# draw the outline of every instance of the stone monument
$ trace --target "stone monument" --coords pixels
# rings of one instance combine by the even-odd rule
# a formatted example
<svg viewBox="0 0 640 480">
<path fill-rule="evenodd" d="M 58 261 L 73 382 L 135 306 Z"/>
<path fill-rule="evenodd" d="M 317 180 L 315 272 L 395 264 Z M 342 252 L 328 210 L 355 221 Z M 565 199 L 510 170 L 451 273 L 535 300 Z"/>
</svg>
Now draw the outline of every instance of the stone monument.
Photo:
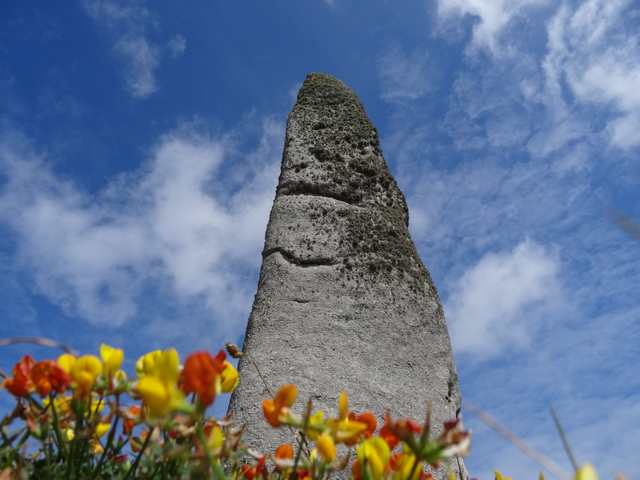
<svg viewBox="0 0 640 480">
<path fill-rule="evenodd" d="M 243 349 L 257 363 L 272 392 L 284 383 L 296 383 L 300 392 L 297 411 L 302 412 L 307 399 L 312 398 L 315 410 L 335 411 L 340 390 L 348 391 L 352 411 L 373 410 L 380 422 L 386 408 L 398 417 L 411 417 L 421 422 L 430 401 L 434 426 L 457 416 L 460 406 L 460 392 L 446 323 L 433 280 L 419 257 L 408 230 L 409 216 L 406 201 L 384 160 L 377 133 L 355 93 L 339 80 L 325 74 L 311 73 L 303 83 L 288 119 L 280 177 L 268 224 L 258 287 L 246 332 Z M 245 440 L 255 449 L 270 453 L 282 441 L 293 441 L 288 429 L 273 430 L 262 417 L 261 402 L 270 396 L 255 368 L 245 358 L 240 360 L 241 383 L 232 397 L 229 409 L 236 421 L 246 423 Z"/>
</svg>

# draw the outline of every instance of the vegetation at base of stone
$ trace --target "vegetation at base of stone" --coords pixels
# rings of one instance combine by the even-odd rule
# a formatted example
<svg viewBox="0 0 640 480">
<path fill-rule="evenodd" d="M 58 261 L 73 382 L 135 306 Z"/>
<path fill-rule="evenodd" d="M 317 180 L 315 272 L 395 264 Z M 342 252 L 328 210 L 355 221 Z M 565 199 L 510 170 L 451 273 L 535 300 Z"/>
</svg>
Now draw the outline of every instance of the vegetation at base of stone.
<svg viewBox="0 0 640 480">
<path fill-rule="evenodd" d="M 394 418 L 387 412 L 380 428 L 373 412 L 351 412 L 347 393 L 341 392 L 335 412 L 330 415 L 314 409 L 310 399 L 302 412 L 293 408 L 299 392 L 294 384 L 283 385 L 261 404 L 264 420 L 273 428 L 286 428 L 291 432 L 291 443 L 281 444 L 271 452 L 257 452 L 248 447 L 242 440 L 243 426 L 226 417 L 218 419 L 207 415 L 207 410 L 220 395 L 232 392 L 241 380 L 222 349 L 215 356 L 205 350 L 189 354 L 182 365 L 176 349 L 149 352 L 137 360 L 134 379 L 121 369 L 124 355 L 122 350 L 103 344 L 99 356 L 64 354 L 54 360 L 36 360 L 26 354 L 15 366 L 11 376 L 3 375 L 2 387 L 16 398 L 16 406 L 0 422 L 0 480 L 33 478 L 62 479 L 84 478 L 107 479 L 242 479 L 314 480 L 327 479 L 337 472 L 359 480 L 426 480 L 433 477 L 431 471 L 468 452 L 471 437 L 458 419 L 445 422 L 439 434 L 434 436 L 429 411 L 423 421 Z M 597 480 L 596 472 L 588 464 L 576 471 L 575 480 Z M 235 358 L 243 355 L 236 346 L 227 344 L 227 352 Z M 510 479 L 496 471 L 496 480 Z M 447 479 L 456 480 L 456 473 L 448 472 Z"/>
</svg>

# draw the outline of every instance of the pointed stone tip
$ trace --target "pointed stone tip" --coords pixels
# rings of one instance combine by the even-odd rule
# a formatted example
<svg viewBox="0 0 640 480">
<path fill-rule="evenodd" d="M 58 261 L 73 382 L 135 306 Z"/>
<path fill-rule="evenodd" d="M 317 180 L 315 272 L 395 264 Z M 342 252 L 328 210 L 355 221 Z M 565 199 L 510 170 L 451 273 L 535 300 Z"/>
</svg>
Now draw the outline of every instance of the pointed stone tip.
<svg viewBox="0 0 640 480">
<path fill-rule="evenodd" d="M 321 103 L 326 105 L 340 103 L 347 101 L 355 101 L 359 104 L 356 94 L 344 83 L 333 76 L 325 73 L 317 72 L 311 72 L 306 77 L 298 93 L 297 104 L 312 104 Z"/>
<path fill-rule="evenodd" d="M 334 83 L 342 84 L 342 82 L 335 77 L 329 74 L 321 72 L 311 72 L 305 77 L 305 82 L 321 82 L 330 84 Z"/>
</svg>

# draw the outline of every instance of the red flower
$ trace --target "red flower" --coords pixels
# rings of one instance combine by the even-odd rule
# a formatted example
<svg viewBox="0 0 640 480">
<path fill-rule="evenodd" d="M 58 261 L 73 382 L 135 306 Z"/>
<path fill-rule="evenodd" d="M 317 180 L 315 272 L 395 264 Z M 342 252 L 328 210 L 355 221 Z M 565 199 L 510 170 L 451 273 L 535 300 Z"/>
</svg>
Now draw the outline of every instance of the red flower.
<svg viewBox="0 0 640 480">
<path fill-rule="evenodd" d="M 300 480 L 310 480 L 311 478 L 310 473 L 308 470 L 304 469 L 298 469 L 297 472 L 297 478 Z"/>
<path fill-rule="evenodd" d="M 355 421 L 366 424 L 367 427 L 363 434 L 365 438 L 369 438 L 375 431 L 377 427 L 377 421 L 375 416 L 371 411 L 367 411 L 363 413 L 358 413 L 350 412 L 348 418 Z"/>
<path fill-rule="evenodd" d="M 202 405 L 207 406 L 211 405 L 221 387 L 221 375 L 225 367 L 224 363 L 226 356 L 222 349 L 215 357 L 205 351 L 195 352 L 187 358 L 180 379 L 180 384 L 181 388 L 186 394 L 195 393 Z"/>
<path fill-rule="evenodd" d="M 31 379 L 31 371 L 36 361 L 30 355 L 25 355 L 13 368 L 13 378 L 8 378 L 3 382 L 3 386 L 12 394 L 17 397 L 27 396 L 34 388 Z"/>
<path fill-rule="evenodd" d="M 249 480 L 253 480 L 257 476 L 261 476 L 266 477 L 266 472 L 265 457 L 261 456 L 258 461 L 256 465 L 252 467 L 250 465 L 246 464 L 242 466 L 242 472 L 245 477 Z"/>
<path fill-rule="evenodd" d="M 47 396 L 52 391 L 63 393 L 70 383 L 70 377 L 57 363 L 51 360 L 45 360 L 39 362 L 34 365 L 31 371 L 31 379 L 34 386 L 38 393 L 43 397 Z"/>
<path fill-rule="evenodd" d="M 356 459 L 352 465 L 351 469 L 352 477 L 355 480 L 361 480 L 362 476 L 361 467 L 360 463 L 358 459 Z"/>
<path fill-rule="evenodd" d="M 379 434 L 386 442 L 391 450 L 398 444 L 400 440 L 405 440 L 413 436 L 413 434 L 420 434 L 422 429 L 418 423 L 410 419 L 404 419 L 392 421 L 387 413 L 385 416 L 385 422 L 379 433 Z"/>
<path fill-rule="evenodd" d="M 401 467 L 402 466 L 400 462 L 400 461 L 402 457 L 403 453 L 399 452 L 394 452 L 393 454 L 392 452 L 389 462 L 389 468 L 393 471 L 398 471 Z"/>
</svg>

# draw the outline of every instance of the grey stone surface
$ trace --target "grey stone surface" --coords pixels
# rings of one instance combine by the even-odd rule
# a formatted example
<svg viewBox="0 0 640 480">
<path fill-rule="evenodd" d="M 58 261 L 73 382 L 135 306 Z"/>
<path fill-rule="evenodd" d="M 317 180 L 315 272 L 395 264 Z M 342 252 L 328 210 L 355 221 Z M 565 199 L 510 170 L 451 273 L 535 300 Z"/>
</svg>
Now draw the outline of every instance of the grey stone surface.
<svg viewBox="0 0 640 480">
<path fill-rule="evenodd" d="M 347 390 L 353 411 L 373 410 L 380 422 L 386 409 L 399 416 L 422 420 L 429 401 L 437 424 L 455 417 L 460 405 L 460 393 L 447 328 L 438 295 L 428 272 L 419 257 L 408 230 L 409 215 L 405 199 L 388 170 L 380 148 L 378 135 L 353 91 L 331 76 L 313 73 L 306 78 L 288 120 L 281 173 L 267 231 L 258 288 L 246 332 L 243 348 L 258 364 L 272 390 L 285 383 L 295 383 L 301 392 L 296 409 L 301 412 L 308 397 L 327 413 L 335 410 L 340 390 Z M 274 431 L 261 416 L 261 401 L 269 395 L 251 362 L 240 360 L 241 383 L 231 399 L 230 410 L 235 420 L 246 423 L 245 439 L 257 450 L 272 451 L 280 442 L 292 439 L 288 430 Z"/>
</svg>

